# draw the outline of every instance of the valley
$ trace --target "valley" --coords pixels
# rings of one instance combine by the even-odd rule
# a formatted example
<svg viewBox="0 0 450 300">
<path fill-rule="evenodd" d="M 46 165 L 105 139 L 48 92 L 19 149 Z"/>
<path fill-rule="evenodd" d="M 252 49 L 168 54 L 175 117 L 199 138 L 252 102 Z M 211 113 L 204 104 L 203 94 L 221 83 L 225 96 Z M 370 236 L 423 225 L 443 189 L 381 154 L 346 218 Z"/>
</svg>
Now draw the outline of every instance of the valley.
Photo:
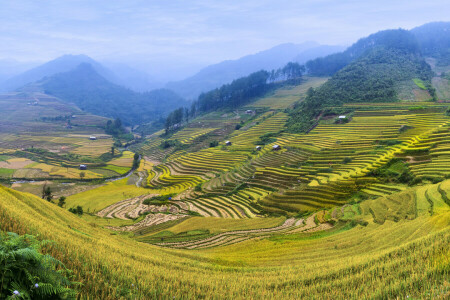
<svg viewBox="0 0 450 300">
<path fill-rule="evenodd" d="M 196 100 L 186 101 L 171 91 L 135 92 L 111 82 L 114 77 L 96 64 L 75 64 L 72 70 L 50 74 L 0 96 L 0 243 L 17 234 L 23 237 L 23 246 L 33 236 L 43 244 L 39 251 L 60 262 L 55 265 L 58 274 L 67 273 L 68 280 L 59 283 L 75 293 L 49 288 L 50 293 L 72 299 L 350 299 L 447 299 L 450 293 L 450 111 L 448 67 L 444 52 L 434 53 L 423 45 L 430 41 L 420 37 L 423 28 L 410 30 L 385 30 L 361 39 L 343 51 L 309 60 L 303 65 L 291 62 L 278 69 L 254 72 L 200 94 Z M 20 81 L 45 68 L 41 67 L 14 80 Z M 0 298 L 10 295 L 11 290 L 0 286 Z M 13 249 L 18 257 L 35 246 L 27 246 L 25 251 Z M 9 270 L 0 276 L 11 282 Z M 0 253 L 9 249 L 6 241 Z"/>
</svg>

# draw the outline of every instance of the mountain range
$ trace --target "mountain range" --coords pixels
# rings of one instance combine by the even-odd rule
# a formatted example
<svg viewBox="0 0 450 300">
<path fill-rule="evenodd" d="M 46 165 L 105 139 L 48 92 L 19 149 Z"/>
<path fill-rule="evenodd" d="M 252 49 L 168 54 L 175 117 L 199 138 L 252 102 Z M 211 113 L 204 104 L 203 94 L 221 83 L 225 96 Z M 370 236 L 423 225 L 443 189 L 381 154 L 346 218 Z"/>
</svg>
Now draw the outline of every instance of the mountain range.
<svg viewBox="0 0 450 300">
<path fill-rule="evenodd" d="M 194 75 L 181 81 L 173 82 L 169 82 L 165 87 L 173 90 L 180 95 L 187 99 L 195 99 L 200 93 L 209 91 L 224 84 L 229 83 L 235 79 L 246 76 L 261 69 L 269 71 L 279 68 L 291 61 L 295 61 L 302 64 L 311 59 L 344 50 L 344 47 L 340 46 L 321 45 L 315 42 L 307 42 L 300 44 L 287 43 L 279 45 L 267 50 L 254 54 L 245 56 L 236 60 L 227 60 L 204 68 Z"/>
</svg>

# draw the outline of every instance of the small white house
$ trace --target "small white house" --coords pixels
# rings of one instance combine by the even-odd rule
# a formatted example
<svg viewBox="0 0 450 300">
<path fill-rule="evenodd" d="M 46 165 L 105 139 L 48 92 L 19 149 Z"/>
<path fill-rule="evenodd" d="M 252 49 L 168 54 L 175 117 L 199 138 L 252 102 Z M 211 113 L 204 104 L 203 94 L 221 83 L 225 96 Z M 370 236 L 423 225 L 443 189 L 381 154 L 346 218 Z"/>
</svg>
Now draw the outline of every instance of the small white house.
<svg viewBox="0 0 450 300">
<path fill-rule="evenodd" d="M 263 148 L 260 146 L 256 146 L 256 150 L 259 151 Z"/>
<path fill-rule="evenodd" d="M 341 115 L 337 118 L 339 119 L 343 119 L 348 118 L 344 115 Z"/>
<path fill-rule="evenodd" d="M 89 139 L 91 140 L 95 140 L 98 139 L 94 136 L 90 136 Z"/>
<path fill-rule="evenodd" d="M 231 141 L 227 141 L 224 143 L 228 146 L 231 146 L 232 145 Z"/>
<path fill-rule="evenodd" d="M 80 166 L 79 164 L 79 169 L 82 170 L 87 170 L 87 165 L 83 164 L 81 164 Z"/>
<path fill-rule="evenodd" d="M 247 114 L 251 114 L 254 112 L 251 110 L 246 110 L 245 113 Z"/>
<path fill-rule="evenodd" d="M 277 150 L 281 150 L 281 146 L 277 144 L 272 146 L 272 150 L 276 151 Z"/>
</svg>

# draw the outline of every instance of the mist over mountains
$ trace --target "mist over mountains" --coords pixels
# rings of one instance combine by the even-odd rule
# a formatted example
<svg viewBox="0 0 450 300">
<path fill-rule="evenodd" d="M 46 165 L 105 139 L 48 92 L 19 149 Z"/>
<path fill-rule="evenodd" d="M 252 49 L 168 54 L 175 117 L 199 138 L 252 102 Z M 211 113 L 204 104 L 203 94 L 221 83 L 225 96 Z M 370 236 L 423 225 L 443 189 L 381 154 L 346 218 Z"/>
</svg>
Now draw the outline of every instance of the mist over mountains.
<svg viewBox="0 0 450 300">
<path fill-rule="evenodd" d="M 317 57 L 326 55 L 344 50 L 345 48 L 341 46 L 337 46 L 321 45 L 315 42 L 307 42 L 300 44 L 287 43 L 279 45 L 252 55 L 248 55 L 236 60 L 227 60 L 204 68 L 194 75 L 181 81 L 167 83 L 166 87 L 173 90 L 182 96 L 188 99 L 195 99 L 200 93 L 205 92 L 230 82 L 235 79 L 263 69 L 269 71 L 279 68 L 291 61 L 302 63 Z"/>
</svg>

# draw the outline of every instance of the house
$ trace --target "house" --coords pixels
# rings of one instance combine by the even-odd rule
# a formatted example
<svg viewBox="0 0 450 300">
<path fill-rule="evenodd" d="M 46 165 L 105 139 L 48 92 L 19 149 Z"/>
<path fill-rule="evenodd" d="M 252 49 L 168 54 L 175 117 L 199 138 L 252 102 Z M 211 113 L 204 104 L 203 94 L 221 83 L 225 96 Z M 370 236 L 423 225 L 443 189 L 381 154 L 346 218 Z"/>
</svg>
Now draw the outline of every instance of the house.
<svg viewBox="0 0 450 300">
<path fill-rule="evenodd" d="M 281 150 L 281 146 L 276 144 L 277 145 L 273 145 L 272 148 L 272 150 L 276 151 L 277 150 Z"/>
<path fill-rule="evenodd" d="M 259 151 L 263 148 L 260 146 L 256 146 L 256 150 Z"/>
<path fill-rule="evenodd" d="M 83 164 L 82 163 L 79 167 L 80 170 L 87 170 L 87 165 Z"/>
<path fill-rule="evenodd" d="M 348 118 L 344 115 L 341 115 L 337 118 L 340 119 L 345 119 Z"/>
<path fill-rule="evenodd" d="M 251 110 L 246 110 L 245 113 L 247 114 L 251 114 L 254 112 Z"/>
<path fill-rule="evenodd" d="M 91 140 L 95 140 L 98 139 L 94 136 L 90 136 L 89 139 Z"/>
<path fill-rule="evenodd" d="M 231 141 L 227 141 L 224 143 L 228 146 L 231 146 L 232 145 Z"/>
</svg>

